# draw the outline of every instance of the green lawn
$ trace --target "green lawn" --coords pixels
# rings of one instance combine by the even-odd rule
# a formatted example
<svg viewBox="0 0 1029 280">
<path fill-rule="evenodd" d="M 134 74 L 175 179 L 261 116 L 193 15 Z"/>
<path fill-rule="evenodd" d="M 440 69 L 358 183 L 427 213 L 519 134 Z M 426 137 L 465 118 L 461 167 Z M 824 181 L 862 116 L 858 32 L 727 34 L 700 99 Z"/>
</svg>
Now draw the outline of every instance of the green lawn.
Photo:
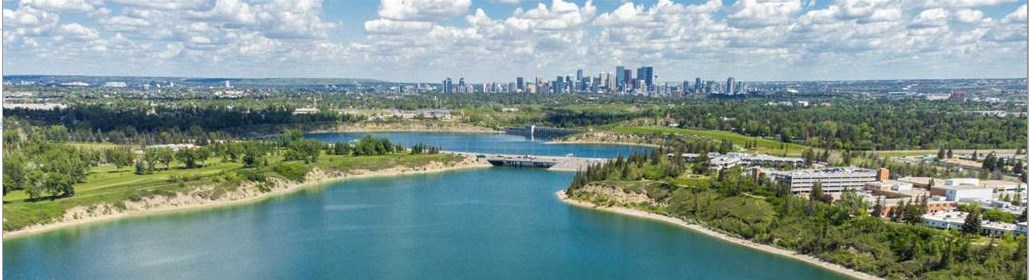
<svg viewBox="0 0 1029 280">
<path fill-rule="evenodd" d="M 612 132 L 634 134 L 671 134 L 692 135 L 710 138 L 717 140 L 727 140 L 738 146 L 742 147 L 751 142 L 757 141 L 757 148 L 752 150 L 755 152 L 777 155 L 781 155 L 784 151 L 789 155 L 800 155 L 802 151 L 811 147 L 798 144 L 786 144 L 787 150 L 781 148 L 782 142 L 770 139 L 742 135 L 734 132 L 714 130 L 703 130 L 687 129 L 658 126 L 638 126 L 636 127 L 617 127 L 610 129 Z"/>
</svg>

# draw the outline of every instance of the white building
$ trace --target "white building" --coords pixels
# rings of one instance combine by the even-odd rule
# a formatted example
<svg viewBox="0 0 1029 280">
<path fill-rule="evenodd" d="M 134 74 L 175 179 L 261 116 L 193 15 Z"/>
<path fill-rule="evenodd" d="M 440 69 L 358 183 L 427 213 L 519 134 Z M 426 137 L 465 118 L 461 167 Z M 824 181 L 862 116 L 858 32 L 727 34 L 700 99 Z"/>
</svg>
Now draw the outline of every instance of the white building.
<svg viewBox="0 0 1029 280">
<path fill-rule="evenodd" d="M 1000 180 L 981 180 L 979 184 L 981 186 L 993 188 L 995 192 L 1023 192 L 1027 190 L 1027 187 L 1025 183 L 1014 182 L 1010 181 Z"/>
<path fill-rule="evenodd" d="M 930 227 L 947 230 L 952 229 L 961 230 L 968 213 L 955 211 L 941 211 L 934 214 L 927 214 L 923 215 L 924 224 Z M 990 221 L 983 221 L 981 234 L 997 237 L 1002 236 L 1007 233 L 1017 234 L 1021 231 L 1024 235 L 1025 223 L 1014 224 Z"/>
<path fill-rule="evenodd" d="M 995 237 L 1000 237 L 1007 233 L 1015 234 L 1017 227 L 1015 224 L 1004 223 L 1000 222 L 989 222 L 983 222 L 983 230 L 982 234 Z"/>
<path fill-rule="evenodd" d="M 894 191 L 911 191 L 913 188 L 913 184 L 909 182 L 905 182 L 894 180 L 886 180 L 882 181 L 877 181 L 869 182 L 865 184 L 865 189 L 872 190 L 888 191 L 886 190 Z"/>
<path fill-rule="evenodd" d="M 294 115 L 300 115 L 315 114 L 320 112 L 319 108 L 305 107 L 303 108 L 297 108 L 291 113 Z"/>
<path fill-rule="evenodd" d="M 977 201 L 990 200 L 992 197 L 993 189 L 992 188 L 975 185 L 945 185 L 936 188 L 944 191 L 944 195 L 948 201 Z"/>
<path fill-rule="evenodd" d="M 762 154 L 757 154 L 753 155 L 745 153 L 730 153 L 722 154 L 715 152 L 711 152 L 707 154 L 710 166 L 715 169 L 728 168 L 736 166 L 801 166 L 805 165 L 805 160 L 802 158 L 779 157 Z M 694 162 L 700 158 L 700 154 L 688 153 L 684 153 L 680 155 L 686 162 Z M 668 156 L 670 158 L 675 155 L 670 153 Z"/>
<path fill-rule="evenodd" d="M 127 87 L 127 83 L 123 82 L 119 82 L 114 81 L 110 82 L 105 82 L 103 85 L 103 87 L 119 88 L 123 88 Z"/>
<path fill-rule="evenodd" d="M 782 171 L 770 172 L 770 177 L 782 183 L 789 185 L 792 193 L 809 193 L 816 182 L 820 182 L 822 186 L 823 191 L 827 193 L 834 193 L 841 192 L 846 189 L 858 190 L 862 188 L 866 183 L 876 181 L 877 171 L 869 169 L 846 167 L 838 167 L 836 168 L 812 169 L 789 171 Z"/>
<path fill-rule="evenodd" d="M 945 180 L 945 185 L 951 185 L 949 186 L 960 185 L 980 185 L 980 180 L 975 178 L 951 178 L 953 179 L 949 179 Z"/>
<path fill-rule="evenodd" d="M 740 165 L 741 161 L 739 158 L 727 157 L 718 157 L 710 159 L 709 163 L 709 167 L 716 170 L 719 170 L 727 168 L 731 168 Z"/>
<path fill-rule="evenodd" d="M 930 227 L 947 230 L 951 229 L 960 230 L 968 213 L 955 211 L 941 211 L 934 214 L 926 214 L 922 217 L 925 225 Z"/>
</svg>

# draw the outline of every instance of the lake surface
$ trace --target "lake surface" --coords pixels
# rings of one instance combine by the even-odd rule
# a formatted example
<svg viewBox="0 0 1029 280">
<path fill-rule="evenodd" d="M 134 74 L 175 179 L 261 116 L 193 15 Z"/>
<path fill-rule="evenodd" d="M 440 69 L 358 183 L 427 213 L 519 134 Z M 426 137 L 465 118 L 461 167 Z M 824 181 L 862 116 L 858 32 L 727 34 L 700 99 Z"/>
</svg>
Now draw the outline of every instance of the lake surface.
<svg viewBox="0 0 1029 280">
<path fill-rule="evenodd" d="M 256 203 L 225 208 L 118 220 L 75 227 L 4 241 L 3 276 L 9 279 L 362 279 L 830 279 L 840 279 L 844 276 L 800 262 L 748 249 L 664 223 L 568 206 L 555 198 L 554 193 L 566 187 L 574 174 L 533 169 L 490 168 L 407 176 L 347 180 Z M 519 154 L 542 151 L 557 155 L 567 152 L 596 156 L 615 155 L 640 148 L 617 146 L 604 146 L 548 145 L 497 135 L 466 135 L 419 133 L 383 133 L 403 143 L 418 140 L 453 150 L 463 143 L 480 143 L 494 137 L 511 141 L 501 149 Z M 356 135 L 312 135 L 316 140 L 345 139 Z"/>
<path fill-rule="evenodd" d="M 329 142 L 348 142 L 356 140 L 367 135 L 380 138 L 384 137 L 400 143 L 406 146 L 411 146 L 420 143 L 444 148 L 444 150 L 466 152 L 511 154 L 520 155 L 524 154 L 554 156 L 565 156 L 569 154 L 580 157 L 603 158 L 614 158 L 621 154 L 625 156 L 638 152 L 649 152 L 650 148 L 638 146 L 595 144 L 549 144 L 544 140 L 539 139 L 531 140 L 522 136 L 499 134 L 449 133 L 420 133 L 398 132 L 380 132 L 376 133 L 328 133 L 308 134 L 308 138 Z"/>
</svg>

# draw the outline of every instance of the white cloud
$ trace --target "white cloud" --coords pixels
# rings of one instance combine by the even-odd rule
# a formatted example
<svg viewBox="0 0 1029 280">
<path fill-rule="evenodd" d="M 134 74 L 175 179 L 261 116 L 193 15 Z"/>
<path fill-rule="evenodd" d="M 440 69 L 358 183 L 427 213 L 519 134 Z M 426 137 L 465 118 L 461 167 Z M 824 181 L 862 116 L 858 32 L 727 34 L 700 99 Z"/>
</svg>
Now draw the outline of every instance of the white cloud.
<svg viewBox="0 0 1029 280">
<path fill-rule="evenodd" d="M 920 28 L 939 27 L 947 25 L 947 19 L 950 15 L 949 11 L 942 8 L 935 8 L 920 12 L 914 19 L 910 26 L 914 28 Z"/>
<path fill-rule="evenodd" d="M 746 0 L 740 0 L 731 6 L 727 17 L 729 24 L 736 26 L 756 27 L 788 24 L 801 9 L 802 4 L 800 0 L 780 0 L 768 1 Z"/>
<path fill-rule="evenodd" d="M 959 0 L 835 0 L 829 3 L 800 0 L 741 0 L 725 7 L 722 0 L 686 4 L 673 0 L 657 0 L 649 4 L 623 3 L 610 10 L 598 11 L 591 1 L 548 0 L 519 7 L 504 15 L 469 0 L 384 0 L 367 11 L 375 17 L 355 26 L 364 29 L 364 37 L 336 36 L 337 32 L 344 31 L 343 22 L 326 20 L 322 1 L 318 0 L 26 0 L 3 11 L 3 48 L 20 59 L 7 62 L 16 69 L 46 69 L 38 59 L 74 59 L 99 68 L 112 63 L 159 66 L 134 69 L 129 73 L 149 73 L 161 68 L 188 74 L 215 73 L 274 76 L 278 73 L 365 77 L 382 74 L 384 79 L 433 81 L 440 75 L 467 75 L 469 79 L 537 74 L 547 77 L 580 69 L 609 71 L 613 65 L 654 65 L 663 77 L 737 73 L 739 78 L 747 79 L 748 74 L 781 79 L 797 78 L 778 75 L 820 75 L 824 77 L 847 74 L 849 78 L 883 75 L 884 70 L 903 69 L 915 74 L 921 69 L 962 69 L 970 64 L 1007 64 L 1026 56 L 1026 5 L 997 13 L 1008 0 L 967 1 Z M 825 70 L 832 65 L 849 65 L 845 69 Z M 195 73 L 193 68 L 211 72 Z M 488 0 L 497 3 L 510 0 Z"/>
<path fill-rule="evenodd" d="M 387 19 L 374 19 L 376 20 L 366 21 L 364 25 L 365 30 L 370 34 L 397 34 L 413 32 L 424 32 L 436 25 L 430 22 L 408 21 L 399 21 Z"/>
<path fill-rule="evenodd" d="M 83 0 L 21 0 L 20 5 L 51 11 L 82 11 L 86 12 L 94 10 L 94 6 Z"/>
<path fill-rule="evenodd" d="M 261 23 L 263 32 L 266 36 L 274 38 L 326 38 L 328 30 L 339 27 L 341 24 L 335 23 L 325 22 L 321 20 L 320 15 L 322 7 L 320 0 L 273 0 L 268 3 L 256 6 L 258 19 Z"/>
<path fill-rule="evenodd" d="M 959 7 L 957 8 L 971 7 L 992 6 L 1009 3 L 1014 3 L 1020 0 L 926 0 L 924 5 L 928 7 Z"/>
<path fill-rule="evenodd" d="M 715 12 L 719 10 L 723 7 L 722 0 L 709 0 L 703 4 L 697 5 L 692 5 L 686 6 L 686 11 L 690 13 L 710 13 Z"/>
<path fill-rule="evenodd" d="M 1018 8 L 1013 12 L 1004 17 L 1003 21 L 1007 22 L 1026 23 L 1027 19 L 1027 5 L 1024 4 Z"/>
<path fill-rule="evenodd" d="M 162 10 L 166 10 L 170 11 L 175 10 L 179 11 L 184 10 L 200 10 L 205 7 L 207 0 L 106 0 L 109 2 L 129 7 L 138 8 Z"/>
<path fill-rule="evenodd" d="M 210 10 L 200 11 L 188 11 L 191 16 L 202 19 L 208 19 L 225 22 L 235 25 L 251 25 L 257 23 L 257 16 L 254 11 L 254 9 L 251 5 L 240 0 L 216 0 L 214 6 Z"/>
<path fill-rule="evenodd" d="M 440 21 L 466 13 L 471 4 L 471 0 L 382 0 L 378 12 L 379 16 L 387 19 L 405 21 L 405 20 L 420 21 Z"/>
<path fill-rule="evenodd" d="M 550 7 L 540 3 L 536 8 L 525 11 L 520 8 L 515 10 L 512 16 L 505 21 L 505 24 L 511 27 L 522 30 L 560 30 L 579 27 L 595 15 L 596 9 L 591 0 L 589 0 L 580 8 L 576 3 L 559 0 L 553 0 Z"/>
<path fill-rule="evenodd" d="M 954 14 L 955 19 L 959 22 L 968 24 L 980 22 L 984 16 L 983 12 L 977 10 L 967 9 L 963 9 L 958 11 Z"/>
<path fill-rule="evenodd" d="M 72 23 L 70 24 L 66 24 L 59 27 L 59 34 L 62 36 L 67 36 L 71 38 L 79 41 L 94 40 L 99 38 L 98 32 L 90 28 L 86 27 L 77 23 Z"/>
</svg>

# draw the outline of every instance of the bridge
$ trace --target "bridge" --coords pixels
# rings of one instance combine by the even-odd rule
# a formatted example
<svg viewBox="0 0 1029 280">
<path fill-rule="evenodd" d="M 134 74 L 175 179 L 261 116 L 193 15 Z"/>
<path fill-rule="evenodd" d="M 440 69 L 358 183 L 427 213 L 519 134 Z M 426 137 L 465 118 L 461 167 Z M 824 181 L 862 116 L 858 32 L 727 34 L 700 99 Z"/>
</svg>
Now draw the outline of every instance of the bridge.
<svg viewBox="0 0 1029 280">
<path fill-rule="evenodd" d="M 449 152 L 455 154 L 475 156 L 481 160 L 485 160 L 493 166 L 502 167 L 533 168 L 539 168 L 554 171 L 577 171 L 584 170 L 591 164 L 603 163 L 607 159 L 593 158 L 588 158 L 568 156 L 563 157 L 557 156 L 514 155 L 502 154 L 484 154 L 460 152 Z"/>
</svg>

